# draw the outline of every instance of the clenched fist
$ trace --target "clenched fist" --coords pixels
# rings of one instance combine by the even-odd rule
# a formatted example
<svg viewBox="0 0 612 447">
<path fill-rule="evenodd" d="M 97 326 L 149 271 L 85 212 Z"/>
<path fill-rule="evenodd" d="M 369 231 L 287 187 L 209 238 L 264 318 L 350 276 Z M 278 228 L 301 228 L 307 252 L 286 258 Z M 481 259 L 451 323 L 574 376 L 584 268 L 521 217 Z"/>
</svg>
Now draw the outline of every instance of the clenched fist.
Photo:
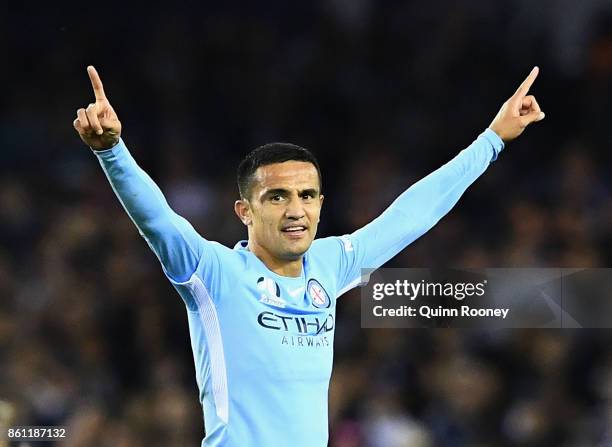
<svg viewBox="0 0 612 447">
<path fill-rule="evenodd" d="M 90 103 L 86 109 L 81 108 L 77 110 L 77 118 L 74 120 L 73 125 L 80 137 L 88 146 L 94 150 L 103 150 L 108 149 L 116 145 L 119 141 L 121 133 L 121 124 L 117 116 L 110 103 L 106 97 L 101 80 L 96 70 L 93 66 L 88 66 L 87 71 L 92 84 L 95 97 L 95 103 Z"/>
<path fill-rule="evenodd" d="M 514 94 L 514 95 L 505 102 L 489 127 L 492 130 L 505 142 L 509 142 L 522 134 L 526 127 L 532 123 L 540 121 L 545 117 L 533 95 L 526 95 L 538 75 L 539 71 L 538 67 L 534 67 L 533 69 Z"/>
</svg>

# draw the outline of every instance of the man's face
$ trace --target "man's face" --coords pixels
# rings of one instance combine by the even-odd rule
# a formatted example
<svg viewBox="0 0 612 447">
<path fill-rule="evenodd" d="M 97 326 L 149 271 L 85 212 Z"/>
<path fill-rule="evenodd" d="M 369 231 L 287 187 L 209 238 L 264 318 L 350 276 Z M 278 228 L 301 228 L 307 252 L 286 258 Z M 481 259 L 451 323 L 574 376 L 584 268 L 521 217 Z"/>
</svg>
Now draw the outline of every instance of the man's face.
<svg viewBox="0 0 612 447">
<path fill-rule="evenodd" d="M 300 258 L 309 248 L 316 234 L 323 198 L 321 194 L 318 173 L 314 165 L 303 161 L 289 161 L 259 167 L 255 173 L 246 211 L 240 217 L 249 227 L 249 244 L 254 245 L 272 258 L 280 260 L 295 260 Z"/>
</svg>

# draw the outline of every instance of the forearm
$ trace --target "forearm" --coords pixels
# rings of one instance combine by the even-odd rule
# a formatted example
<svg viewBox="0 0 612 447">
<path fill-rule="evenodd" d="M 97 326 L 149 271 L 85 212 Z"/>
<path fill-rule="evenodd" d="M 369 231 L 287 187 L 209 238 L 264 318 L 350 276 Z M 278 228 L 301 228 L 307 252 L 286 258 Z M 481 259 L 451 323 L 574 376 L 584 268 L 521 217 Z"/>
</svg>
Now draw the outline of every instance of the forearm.
<svg viewBox="0 0 612 447">
<path fill-rule="evenodd" d="M 443 166 L 416 183 L 398 197 L 380 216 L 352 235 L 364 246 L 364 267 L 377 267 L 381 265 L 434 226 L 454 206 L 465 191 L 485 170 L 503 148 L 503 141 L 492 131 L 487 128 L 472 144 Z"/>
<path fill-rule="evenodd" d="M 143 169 L 139 167 L 122 140 L 118 144 L 107 150 L 94 152 L 111 186 L 127 213 L 139 229 L 147 229 L 154 226 L 155 221 L 172 212 L 159 188 Z"/>
<path fill-rule="evenodd" d="M 470 185 L 486 170 L 490 163 L 496 159 L 499 152 L 503 147 L 503 143 L 492 130 L 487 129 L 469 146 L 447 163 L 413 185 L 398 197 L 388 210 L 395 217 L 401 216 L 414 222 L 419 230 L 425 232 L 438 222 L 457 202 Z"/>
<path fill-rule="evenodd" d="M 94 151 L 114 191 L 125 210 L 151 248 L 159 258 L 167 274 L 171 275 L 176 280 L 183 280 L 194 271 L 200 257 L 201 246 L 200 237 L 187 221 L 173 211 L 168 204 L 160 189 L 144 170 L 139 167 L 121 139 L 117 145 L 110 149 L 103 151 Z"/>
</svg>

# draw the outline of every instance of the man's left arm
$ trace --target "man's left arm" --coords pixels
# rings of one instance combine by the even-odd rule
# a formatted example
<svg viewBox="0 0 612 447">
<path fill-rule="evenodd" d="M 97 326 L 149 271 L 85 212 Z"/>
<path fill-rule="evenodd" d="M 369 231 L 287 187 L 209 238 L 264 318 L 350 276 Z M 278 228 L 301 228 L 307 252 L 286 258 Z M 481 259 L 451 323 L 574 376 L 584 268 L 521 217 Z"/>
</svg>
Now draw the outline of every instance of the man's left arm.
<svg viewBox="0 0 612 447">
<path fill-rule="evenodd" d="M 529 124 L 542 120 L 544 116 L 535 98 L 527 94 L 539 72 L 536 66 L 510 99 L 506 101 L 489 127 L 472 144 L 443 166 L 416 183 L 398 197 L 381 215 L 365 226 L 348 236 L 354 248 L 353 272 L 347 279 L 347 283 L 356 285 L 362 268 L 378 268 L 430 229 L 445 215 L 449 212 L 469 186 L 484 172 L 491 162 L 495 160 L 506 143 L 518 137 Z"/>
</svg>

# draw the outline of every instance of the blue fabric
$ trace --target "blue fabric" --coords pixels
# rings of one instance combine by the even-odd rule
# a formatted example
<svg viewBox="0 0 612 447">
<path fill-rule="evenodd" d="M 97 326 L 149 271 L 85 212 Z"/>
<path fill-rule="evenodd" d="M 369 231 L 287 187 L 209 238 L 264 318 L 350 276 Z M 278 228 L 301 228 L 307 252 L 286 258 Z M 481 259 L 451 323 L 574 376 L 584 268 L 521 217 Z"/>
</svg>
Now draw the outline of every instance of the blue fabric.
<svg viewBox="0 0 612 447">
<path fill-rule="evenodd" d="M 246 248 L 246 241 L 241 241 L 232 249 L 202 238 L 188 222 L 170 208 L 158 187 L 136 163 L 122 141 L 110 150 L 95 152 L 116 194 L 143 237 L 158 257 L 165 273 L 186 304 L 197 378 L 207 434 L 201 445 L 209 447 L 216 446 L 316 447 L 328 445 L 327 398 L 332 366 L 336 300 L 340 295 L 361 282 L 361 269 L 379 267 L 432 227 L 454 206 L 468 186 L 482 174 L 503 148 L 503 142 L 488 128 L 478 139 L 449 162 L 405 191 L 375 220 L 350 235 L 316 239 L 304 256 L 301 277 L 283 277 L 271 271 Z"/>
</svg>

